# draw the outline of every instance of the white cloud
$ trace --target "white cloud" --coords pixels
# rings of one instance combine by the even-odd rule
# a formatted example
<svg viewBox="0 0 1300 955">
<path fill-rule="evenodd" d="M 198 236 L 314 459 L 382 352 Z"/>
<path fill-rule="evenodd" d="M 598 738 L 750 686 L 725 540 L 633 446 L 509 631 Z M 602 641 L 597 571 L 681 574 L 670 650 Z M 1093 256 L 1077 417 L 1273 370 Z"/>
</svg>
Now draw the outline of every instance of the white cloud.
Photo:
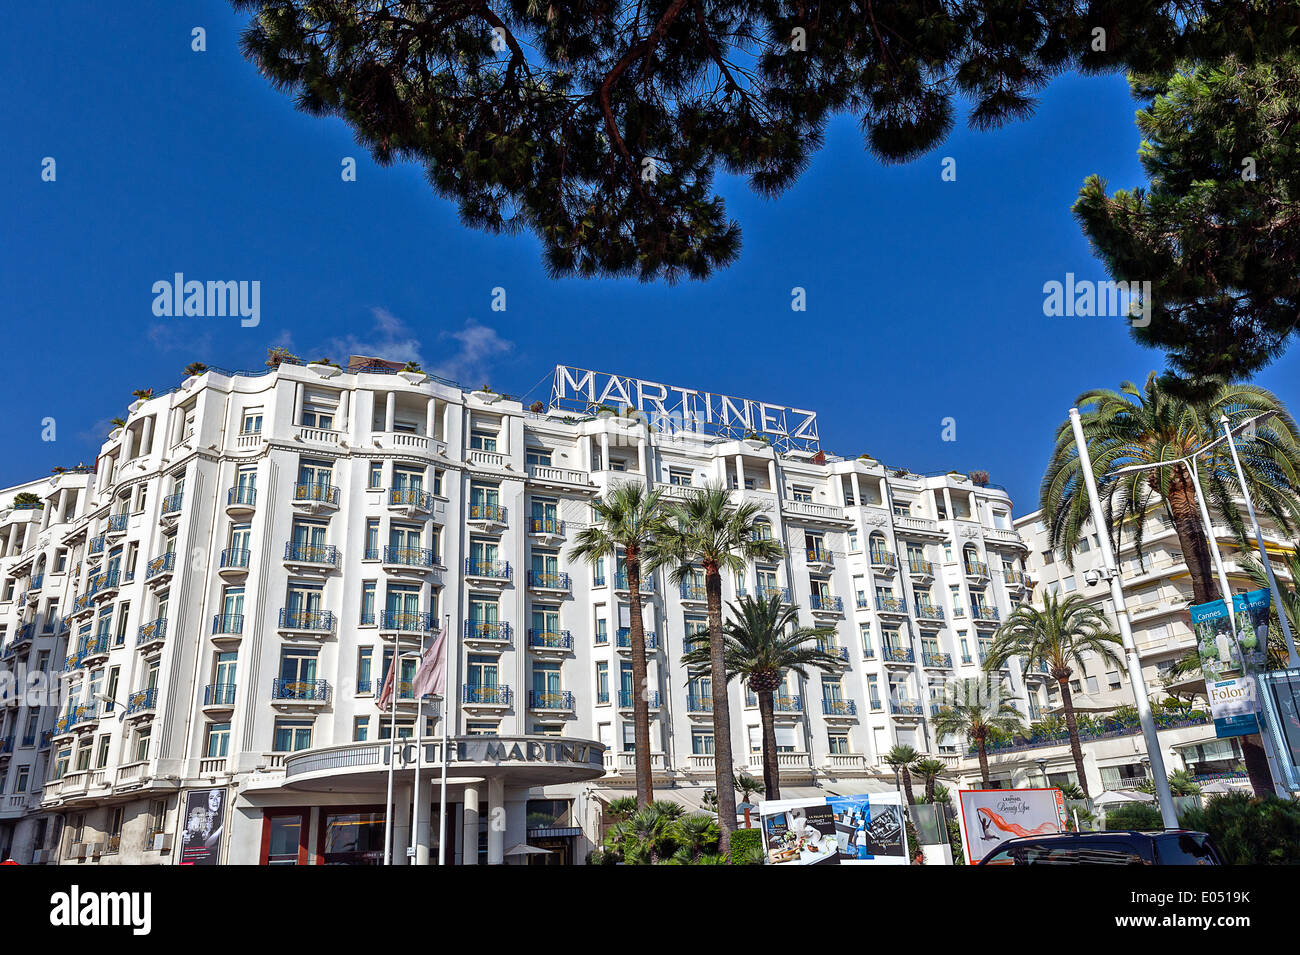
<svg viewBox="0 0 1300 955">
<path fill-rule="evenodd" d="M 512 342 L 501 337 L 494 328 L 480 324 L 470 318 L 460 331 L 443 333 L 440 338 L 450 338 L 458 343 L 458 349 L 445 355 L 435 367 L 426 369 L 430 373 L 459 382 L 469 388 L 490 383 L 486 377 L 495 359 L 511 352 L 514 346 Z"/>
<path fill-rule="evenodd" d="M 488 382 L 485 378 L 495 360 L 511 352 L 514 346 L 512 342 L 501 337 L 493 328 L 469 319 L 460 330 L 439 332 L 432 359 L 425 350 L 425 345 L 402 319 L 382 308 L 373 308 L 372 314 L 374 322 L 369 334 L 363 336 L 351 335 L 330 339 L 316 352 L 300 355 L 305 361 L 326 356 L 343 365 L 352 354 L 404 362 L 416 361 L 430 374 L 456 381 L 472 388 Z"/>
</svg>

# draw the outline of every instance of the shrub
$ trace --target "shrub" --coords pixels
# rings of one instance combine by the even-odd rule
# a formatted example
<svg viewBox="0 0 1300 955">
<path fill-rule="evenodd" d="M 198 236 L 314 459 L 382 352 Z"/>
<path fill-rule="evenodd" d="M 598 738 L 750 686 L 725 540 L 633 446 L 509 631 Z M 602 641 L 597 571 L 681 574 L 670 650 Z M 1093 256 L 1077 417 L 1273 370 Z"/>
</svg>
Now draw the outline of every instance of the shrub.
<svg viewBox="0 0 1300 955">
<path fill-rule="evenodd" d="M 277 368 L 282 364 L 286 363 L 293 364 L 299 364 L 301 361 L 286 348 L 282 346 L 274 346 L 268 350 L 268 356 L 265 363 L 268 368 Z"/>
<path fill-rule="evenodd" d="M 1163 821 L 1159 810 L 1153 805 L 1140 802 L 1134 802 L 1106 811 L 1106 829 L 1126 829 L 1139 830 L 1164 829 Z"/>
<path fill-rule="evenodd" d="M 762 836 L 760 828 L 738 829 L 731 834 L 730 844 L 731 848 L 731 865 L 744 865 L 759 864 L 763 859 Z"/>
<path fill-rule="evenodd" d="M 1242 793 L 1233 793 L 1211 798 L 1203 808 L 1192 808 L 1185 811 L 1179 821 L 1182 827 L 1208 833 L 1217 845 L 1226 863 L 1234 865 L 1300 865 L 1300 802 L 1273 796 L 1258 798 Z"/>
</svg>

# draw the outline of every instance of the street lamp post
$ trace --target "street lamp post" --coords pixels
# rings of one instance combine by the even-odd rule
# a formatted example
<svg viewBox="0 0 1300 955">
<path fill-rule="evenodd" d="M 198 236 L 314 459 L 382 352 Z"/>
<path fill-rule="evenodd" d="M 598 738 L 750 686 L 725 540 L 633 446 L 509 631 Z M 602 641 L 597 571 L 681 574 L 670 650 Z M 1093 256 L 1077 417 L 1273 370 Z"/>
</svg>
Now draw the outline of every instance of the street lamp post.
<svg viewBox="0 0 1300 955">
<path fill-rule="evenodd" d="M 1092 465 L 1077 408 L 1071 408 L 1069 413 L 1078 451 L 1080 470 L 1088 496 L 1094 525 L 1097 529 L 1103 560 L 1124 648 L 1128 672 L 1133 689 L 1140 722 L 1155 776 L 1155 786 L 1163 822 L 1166 828 L 1176 828 L 1178 824 L 1167 779 L 1159 740 L 1151 711 L 1141 664 L 1134 641 L 1131 624 L 1115 557 L 1092 471 Z"/>
</svg>

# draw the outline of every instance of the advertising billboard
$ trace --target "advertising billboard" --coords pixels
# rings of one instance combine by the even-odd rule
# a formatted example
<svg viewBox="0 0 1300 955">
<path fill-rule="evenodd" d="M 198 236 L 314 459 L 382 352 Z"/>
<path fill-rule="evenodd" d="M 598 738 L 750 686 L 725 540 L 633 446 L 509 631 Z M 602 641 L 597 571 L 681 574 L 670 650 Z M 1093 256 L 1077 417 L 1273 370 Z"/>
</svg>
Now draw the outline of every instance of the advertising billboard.
<svg viewBox="0 0 1300 955">
<path fill-rule="evenodd" d="M 181 848 L 178 860 L 179 865 L 219 865 L 226 812 L 227 790 L 222 788 L 191 790 L 186 793 L 182 821 Z"/>
<path fill-rule="evenodd" d="M 895 793 L 803 798 L 760 802 L 760 815 L 766 864 L 785 865 L 835 864 L 909 864 L 909 856 L 901 797 Z"/>
<path fill-rule="evenodd" d="M 983 790 L 958 790 L 963 849 L 969 865 L 977 864 L 998 845 L 1011 838 L 1040 835 L 1063 831 L 1068 827 L 1064 795 L 1060 789 Z"/>
<path fill-rule="evenodd" d="M 1223 599 L 1192 606 L 1189 610 L 1217 737 L 1222 738 L 1259 733 L 1257 716 L 1258 704 L 1255 689 L 1255 676 L 1266 669 L 1266 661 L 1270 595 L 1266 588 L 1232 596 L 1232 611 Z"/>
</svg>

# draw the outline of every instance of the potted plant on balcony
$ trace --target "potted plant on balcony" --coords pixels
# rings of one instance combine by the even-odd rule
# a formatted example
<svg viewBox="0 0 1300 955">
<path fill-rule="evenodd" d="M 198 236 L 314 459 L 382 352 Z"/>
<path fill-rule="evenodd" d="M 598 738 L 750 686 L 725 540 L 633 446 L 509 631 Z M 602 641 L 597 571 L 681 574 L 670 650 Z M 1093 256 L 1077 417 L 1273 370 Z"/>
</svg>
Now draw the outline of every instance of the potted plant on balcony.
<svg viewBox="0 0 1300 955">
<path fill-rule="evenodd" d="M 494 391 L 488 384 L 483 384 L 478 389 L 471 393 L 472 396 L 486 403 L 490 404 L 500 400 L 501 396 Z"/>
<path fill-rule="evenodd" d="M 268 349 L 268 356 L 265 363 L 268 368 L 275 369 L 281 365 L 286 363 L 295 365 L 300 363 L 300 359 L 283 346 L 274 346 Z"/>
<path fill-rule="evenodd" d="M 342 369 L 339 365 L 328 358 L 320 358 L 312 362 L 308 362 L 307 369 L 313 372 L 324 378 L 331 378 L 339 374 Z"/>
<path fill-rule="evenodd" d="M 24 509 L 43 509 L 43 504 L 40 499 L 35 493 L 29 492 L 21 492 L 16 494 L 12 506 L 13 508 Z"/>
<path fill-rule="evenodd" d="M 113 417 L 110 421 L 111 428 L 108 437 L 109 440 L 115 440 L 120 434 L 122 429 L 126 424 L 125 420 L 119 417 Z"/>
<path fill-rule="evenodd" d="M 748 447 L 756 451 L 760 451 L 770 446 L 771 442 L 767 436 L 753 431 L 747 431 L 744 436 L 743 443 Z"/>
<path fill-rule="evenodd" d="M 418 362 L 412 360 L 406 362 L 402 370 L 397 375 L 413 385 L 422 383 L 430 377 L 423 370 Z"/>
<path fill-rule="evenodd" d="M 152 388 L 146 388 L 133 391 L 132 394 L 136 400 L 128 406 L 128 413 L 136 413 L 143 405 L 148 400 L 154 397 L 154 392 Z"/>
</svg>

